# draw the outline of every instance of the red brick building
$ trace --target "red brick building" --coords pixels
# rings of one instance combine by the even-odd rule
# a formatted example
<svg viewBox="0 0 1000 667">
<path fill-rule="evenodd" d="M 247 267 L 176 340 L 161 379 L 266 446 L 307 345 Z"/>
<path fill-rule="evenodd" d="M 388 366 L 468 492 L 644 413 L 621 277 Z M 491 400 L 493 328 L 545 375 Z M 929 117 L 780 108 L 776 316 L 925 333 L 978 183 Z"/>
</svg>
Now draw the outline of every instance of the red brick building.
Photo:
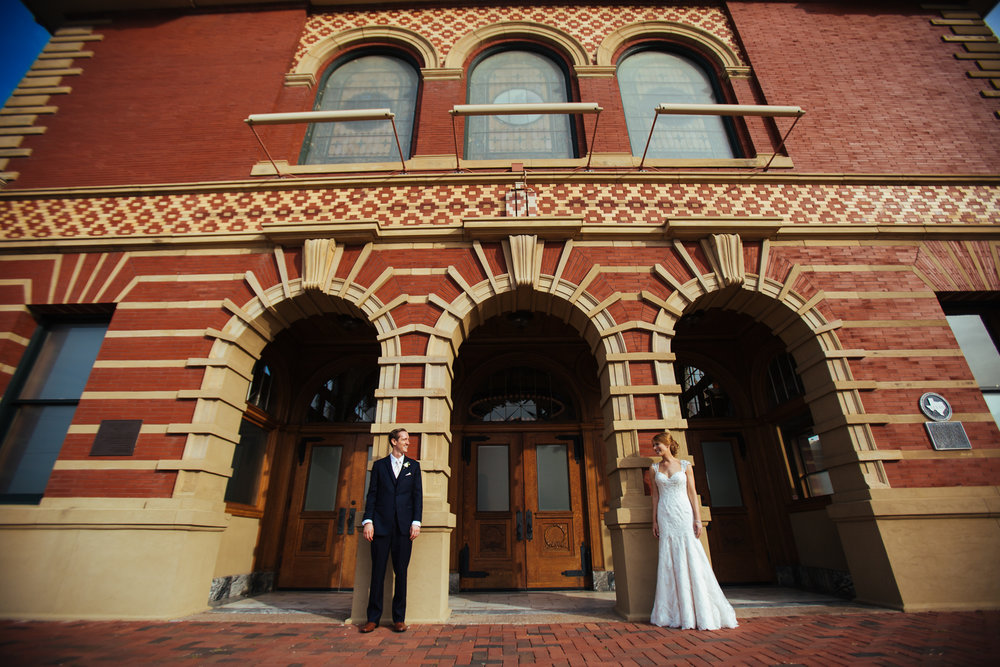
<svg viewBox="0 0 1000 667">
<path fill-rule="evenodd" d="M 651 435 L 669 428 L 695 464 L 708 550 L 721 582 L 797 585 L 907 610 L 994 607 L 1000 602 L 1000 430 L 1000 254 L 1000 47 L 973 3 L 944 7 L 914 3 L 695 1 L 676 3 L 220 2 L 205 7 L 147 0 L 126 11 L 105 0 L 26 3 L 55 35 L 0 114 L 0 503 L 2 615 L 39 618 L 180 616 L 219 600 L 273 588 L 355 588 L 355 611 L 364 606 L 367 554 L 358 537 L 367 469 L 396 425 L 411 431 L 425 479 L 424 528 L 414 556 L 411 621 L 447 621 L 449 589 L 615 588 L 620 614 L 633 620 L 649 614 L 655 553 L 647 475 Z"/>
</svg>

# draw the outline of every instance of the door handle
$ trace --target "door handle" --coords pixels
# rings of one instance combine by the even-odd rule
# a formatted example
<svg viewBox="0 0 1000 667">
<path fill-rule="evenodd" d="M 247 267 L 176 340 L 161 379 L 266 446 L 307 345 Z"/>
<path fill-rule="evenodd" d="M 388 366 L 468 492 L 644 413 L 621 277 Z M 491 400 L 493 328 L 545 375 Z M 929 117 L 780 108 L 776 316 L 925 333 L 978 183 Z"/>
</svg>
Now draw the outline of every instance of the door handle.
<svg viewBox="0 0 1000 667">
<path fill-rule="evenodd" d="M 522 513 L 520 510 L 516 512 L 516 540 L 520 542 L 523 538 L 522 517 Z"/>
<path fill-rule="evenodd" d="M 533 540 L 533 518 L 531 510 L 526 510 L 526 524 L 527 540 L 529 541 Z"/>
<path fill-rule="evenodd" d="M 355 526 L 356 508 L 351 508 L 349 512 L 348 520 L 347 525 L 347 531 L 348 535 L 353 535 L 355 532 Z"/>
<path fill-rule="evenodd" d="M 346 508 L 339 508 L 338 514 L 337 535 L 344 535 L 344 528 L 346 513 Z"/>
</svg>

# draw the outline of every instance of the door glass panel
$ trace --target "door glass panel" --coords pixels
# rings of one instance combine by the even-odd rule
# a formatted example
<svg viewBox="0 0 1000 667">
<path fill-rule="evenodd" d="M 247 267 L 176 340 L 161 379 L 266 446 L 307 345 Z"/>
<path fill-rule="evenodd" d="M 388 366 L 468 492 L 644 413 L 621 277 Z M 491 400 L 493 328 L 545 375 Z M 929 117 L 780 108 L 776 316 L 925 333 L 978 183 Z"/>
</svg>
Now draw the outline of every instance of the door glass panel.
<svg viewBox="0 0 1000 667">
<path fill-rule="evenodd" d="M 537 484 L 538 488 L 538 511 L 568 511 L 570 507 L 570 496 L 568 470 L 567 446 L 563 444 L 536 445 Z"/>
<path fill-rule="evenodd" d="M 730 442 L 726 441 L 704 441 L 701 446 L 704 457 L 712 507 L 741 507 L 743 504 L 739 481 L 737 475 Z"/>
<path fill-rule="evenodd" d="M 477 511 L 509 511 L 509 458 L 507 445 L 479 445 L 478 450 L 477 489 Z"/>
<path fill-rule="evenodd" d="M 341 462 L 342 446 L 313 446 L 304 507 L 304 511 L 334 511 L 336 504 L 337 487 Z"/>
</svg>

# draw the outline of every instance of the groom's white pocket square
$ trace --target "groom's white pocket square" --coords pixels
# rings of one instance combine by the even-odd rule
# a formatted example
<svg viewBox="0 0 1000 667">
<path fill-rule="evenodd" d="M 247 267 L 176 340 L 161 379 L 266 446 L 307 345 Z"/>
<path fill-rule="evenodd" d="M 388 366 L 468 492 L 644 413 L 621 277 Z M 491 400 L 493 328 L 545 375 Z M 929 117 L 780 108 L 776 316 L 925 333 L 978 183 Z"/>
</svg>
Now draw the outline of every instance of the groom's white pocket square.
<svg viewBox="0 0 1000 667">
<path fill-rule="evenodd" d="M 407 474 L 403 476 L 410 476 L 413 474 L 411 473 L 407 472 L 409 473 L 405 473 Z"/>
</svg>

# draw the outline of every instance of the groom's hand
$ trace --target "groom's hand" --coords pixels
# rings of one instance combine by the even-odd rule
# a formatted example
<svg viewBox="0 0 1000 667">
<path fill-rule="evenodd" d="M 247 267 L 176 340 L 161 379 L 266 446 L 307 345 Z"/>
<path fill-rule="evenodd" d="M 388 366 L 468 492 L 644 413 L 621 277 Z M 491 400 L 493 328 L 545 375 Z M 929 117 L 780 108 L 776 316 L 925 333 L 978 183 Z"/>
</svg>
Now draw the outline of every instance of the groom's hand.
<svg viewBox="0 0 1000 667">
<path fill-rule="evenodd" d="M 411 525 L 410 532 L 410 537 L 411 541 L 416 539 L 420 533 L 420 526 L 415 525 Z"/>
<path fill-rule="evenodd" d="M 373 523 L 366 523 L 363 527 L 363 535 L 366 540 L 370 542 L 373 542 L 374 532 Z"/>
</svg>

